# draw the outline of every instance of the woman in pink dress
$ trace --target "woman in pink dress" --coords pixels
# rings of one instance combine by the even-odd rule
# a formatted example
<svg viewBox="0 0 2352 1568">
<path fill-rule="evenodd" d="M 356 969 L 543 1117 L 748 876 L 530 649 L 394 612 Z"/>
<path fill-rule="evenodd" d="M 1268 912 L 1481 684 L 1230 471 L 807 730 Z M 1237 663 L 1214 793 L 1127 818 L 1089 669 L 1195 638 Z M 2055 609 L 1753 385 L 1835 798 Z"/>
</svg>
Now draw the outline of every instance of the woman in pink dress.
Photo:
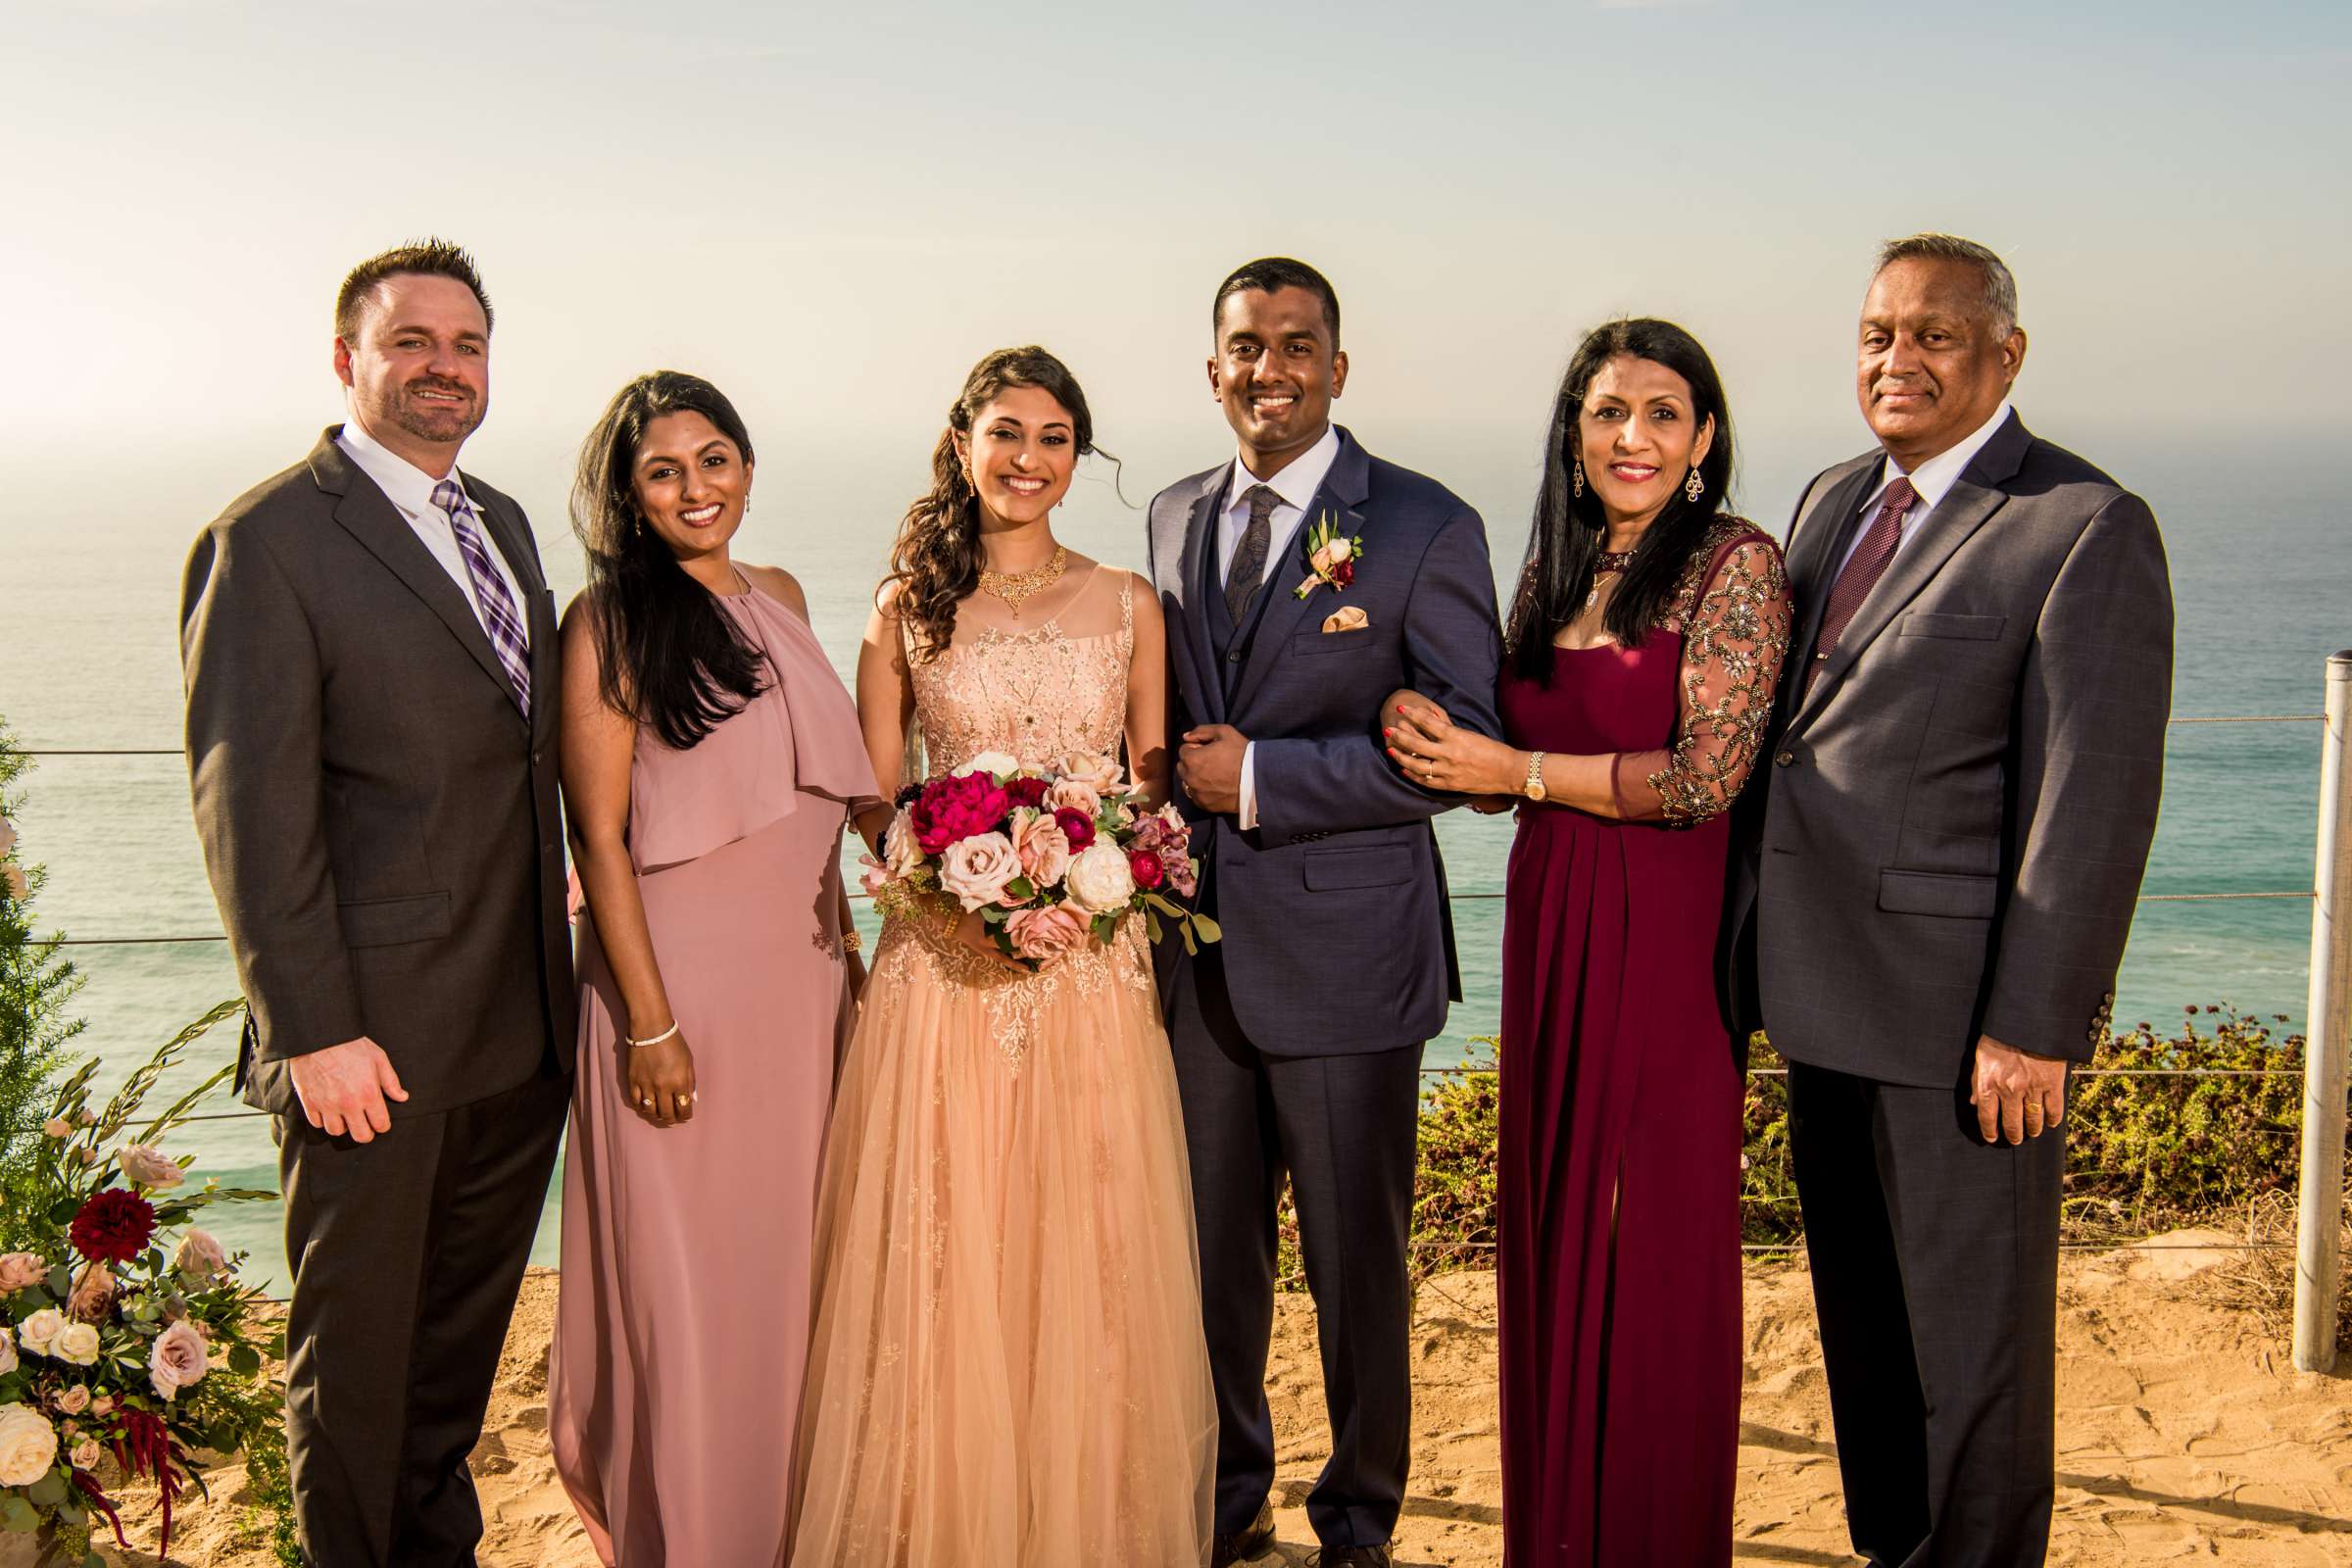
<svg viewBox="0 0 2352 1568">
<path fill-rule="evenodd" d="M 1730 1563 L 1740 1384 L 1740 1168 L 1744 1043 L 1731 1038 L 1718 1004 L 1715 959 L 1730 840 L 1726 810 L 1753 768 L 1786 654 L 1791 607 L 1777 545 L 1722 507 L 1732 467 L 1731 427 L 1720 381 L 1704 349 L 1672 322 L 1615 320 L 1591 334 L 1573 358 L 1558 397 L 1526 571 L 1514 606 L 1498 700 L 1504 742 L 1453 727 L 1425 701 L 1405 696 L 1392 721 L 1392 753 L 1416 780 L 1506 803 L 1525 796 L 1508 866 L 1503 947 L 1498 1273 L 1505 1562 L 1512 1568 L 1722 1568 Z"/>
<path fill-rule="evenodd" d="M 810 630 L 800 587 L 786 571 L 736 563 L 729 546 L 748 506 L 754 468 L 752 442 L 731 404 L 708 381 L 665 370 L 624 386 L 586 441 L 573 500 L 574 525 L 589 554 L 589 585 L 564 617 L 563 789 L 584 906 L 577 923 L 580 1045 L 564 1185 L 561 1298 L 550 1371 L 550 1436 L 559 1471 L 603 1563 L 638 1568 L 767 1568 L 784 1563 L 789 1505 L 781 1474 L 794 1446 L 808 1328 L 810 1229 L 821 1140 L 859 975 L 837 861 L 846 818 L 876 801 L 851 700 Z"/>
</svg>

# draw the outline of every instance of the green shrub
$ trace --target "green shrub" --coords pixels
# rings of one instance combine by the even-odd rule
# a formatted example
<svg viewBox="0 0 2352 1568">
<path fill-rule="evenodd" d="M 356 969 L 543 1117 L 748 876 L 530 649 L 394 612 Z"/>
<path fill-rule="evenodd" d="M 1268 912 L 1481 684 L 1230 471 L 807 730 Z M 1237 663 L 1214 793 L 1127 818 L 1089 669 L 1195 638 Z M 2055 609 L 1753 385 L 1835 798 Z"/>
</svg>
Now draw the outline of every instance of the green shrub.
<svg viewBox="0 0 2352 1568">
<path fill-rule="evenodd" d="M 24 843 L 0 846 L 0 1251 L 21 1250 L 30 1239 L 26 1223 L 42 1147 L 41 1125 L 57 1080 L 70 1064 L 65 1048 L 83 1026 L 64 1012 L 81 978 L 62 954 L 58 937 L 35 938 L 30 901 L 47 880 L 43 868 L 24 859 Z M 0 721 L 0 822 L 13 822 L 23 805 L 19 780 L 31 763 Z M 21 877 L 25 898 L 18 898 L 12 877 Z"/>
</svg>

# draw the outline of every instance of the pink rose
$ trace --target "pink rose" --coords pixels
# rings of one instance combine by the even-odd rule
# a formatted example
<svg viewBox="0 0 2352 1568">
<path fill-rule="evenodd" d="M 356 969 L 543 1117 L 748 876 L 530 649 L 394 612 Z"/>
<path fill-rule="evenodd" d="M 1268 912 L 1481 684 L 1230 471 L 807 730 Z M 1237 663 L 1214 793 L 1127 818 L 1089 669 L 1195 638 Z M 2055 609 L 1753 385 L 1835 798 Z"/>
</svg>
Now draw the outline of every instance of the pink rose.
<svg viewBox="0 0 2352 1568">
<path fill-rule="evenodd" d="M 1101 791 L 1088 781 L 1064 777 L 1054 781 L 1046 795 L 1046 805 L 1057 811 L 1064 809 L 1076 810 L 1091 819 L 1098 813 L 1101 804 Z"/>
<path fill-rule="evenodd" d="M 90 1412 L 93 1416 L 102 1417 L 110 1415 L 116 1406 L 112 1396 L 104 1394 L 98 1394 L 92 1400 Z"/>
<path fill-rule="evenodd" d="M 75 1384 L 55 1395 L 55 1406 L 64 1414 L 71 1416 L 82 1413 L 91 1403 L 91 1392 L 85 1384 Z"/>
<path fill-rule="evenodd" d="M 1011 839 L 1023 873 L 1038 890 L 1058 884 L 1069 864 L 1072 855 L 1071 845 L 1054 815 L 1033 810 L 1016 811 Z"/>
<path fill-rule="evenodd" d="M 122 1147 L 117 1156 L 125 1177 L 136 1185 L 150 1189 L 167 1189 L 179 1185 L 185 1178 L 185 1171 L 179 1164 L 150 1146 L 131 1144 Z"/>
<path fill-rule="evenodd" d="M 1002 901 L 1007 884 L 1022 872 L 1019 859 L 1010 840 L 1001 832 L 990 831 L 959 839 L 948 847 L 942 858 L 940 874 L 942 888 L 958 899 L 967 911 Z"/>
<path fill-rule="evenodd" d="M 1116 759 L 1105 755 L 1084 752 L 1067 752 L 1054 760 L 1049 770 L 1059 780 L 1072 780 L 1090 786 L 1100 794 L 1116 793 L 1121 785 L 1122 773 Z"/>
<path fill-rule="evenodd" d="M 76 1469 L 86 1472 L 94 1471 L 103 1456 L 102 1447 L 96 1440 L 85 1438 L 74 1446 L 70 1457 L 72 1465 Z"/>
<path fill-rule="evenodd" d="M 102 1262 L 90 1262 L 69 1296 L 68 1310 L 70 1316 L 84 1323 L 100 1323 L 111 1314 L 117 1293 L 117 1282 Z"/>
<path fill-rule="evenodd" d="M 39 1255 L 28 1252 L 13 1252 L 0 1255 L 0 1293 L 13 1293 L 42 1282 L 48 1277 L 49 1267 Z"/>
<path fill-rule="evenodd" d="M 1062 956 L 1082 947 L 1088 939 L 1088 921 L 1067 903 L 1017 910 L 1005 920 L 1005 933 L 1018 956 L 1042 962 Z"/>
<path fill-rule="evenodd" d="M 157 1338 L 149 1358 L 150 1382 L 156 1394 L 167 1401 L 174 1400 L 179 1390 L 201 1382 L 208 1370 L 206 1346 L 202 1335 L 193 1324 L 183 1320 L 172 1324 Z"/>
<path fill-rule="evenodd" d="M 174 1253 L 172 1265 L 177 1271 L 204 1279 L 216 1278 L 228 1272 L 228 1263 L 224 1248 L 216 1238 L 200 1228 L 190 1228 L 183 1236 Z"/>
</svg>

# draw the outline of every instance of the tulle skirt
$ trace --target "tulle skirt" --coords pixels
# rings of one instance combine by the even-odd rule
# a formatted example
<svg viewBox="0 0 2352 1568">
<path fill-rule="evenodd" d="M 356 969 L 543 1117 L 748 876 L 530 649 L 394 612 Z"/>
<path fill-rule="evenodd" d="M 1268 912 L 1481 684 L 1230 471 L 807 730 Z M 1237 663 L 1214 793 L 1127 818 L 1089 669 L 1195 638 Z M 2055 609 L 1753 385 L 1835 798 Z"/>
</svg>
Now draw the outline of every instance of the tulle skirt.
<svg viewBox="0 0 2352 1568">
<path fill-rule="evenodd" d="M 1175 1564 L 1204 1561 L 1210 1535 L 1216 1423 L 1200 1313 L 1189 1176 L 1173 1064 L 1139 933 L 1020 977 L 895 920 L 880 941 L 827 1138 L 818 1200 L 814 1327 L 795 1468 L 795 1566 Z"/>
</svg>

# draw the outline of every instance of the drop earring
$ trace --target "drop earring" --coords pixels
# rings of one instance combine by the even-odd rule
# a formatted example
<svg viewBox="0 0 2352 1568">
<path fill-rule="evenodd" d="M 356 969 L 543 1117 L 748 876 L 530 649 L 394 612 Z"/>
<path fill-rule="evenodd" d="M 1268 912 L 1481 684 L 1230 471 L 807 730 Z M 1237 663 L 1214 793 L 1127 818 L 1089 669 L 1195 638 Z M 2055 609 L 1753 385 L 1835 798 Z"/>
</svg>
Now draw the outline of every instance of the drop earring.
<svg viewBox="0 0 2352 1568">
<path fill-rule="evenodd" d="M 1690 471 L 1684 490 L 1687 499 L 1692 503 L 1696 503 L 1705 489 L 1704 482 L 1697 467 L 1694 464 Z"/>
<path fill-rule="evenodd" d="M 1572 489 L 1574 498 L 1581 499 L 1585 489 L 1585 477 L 1580 456 L 1574 460 Z"/>
</svg>

